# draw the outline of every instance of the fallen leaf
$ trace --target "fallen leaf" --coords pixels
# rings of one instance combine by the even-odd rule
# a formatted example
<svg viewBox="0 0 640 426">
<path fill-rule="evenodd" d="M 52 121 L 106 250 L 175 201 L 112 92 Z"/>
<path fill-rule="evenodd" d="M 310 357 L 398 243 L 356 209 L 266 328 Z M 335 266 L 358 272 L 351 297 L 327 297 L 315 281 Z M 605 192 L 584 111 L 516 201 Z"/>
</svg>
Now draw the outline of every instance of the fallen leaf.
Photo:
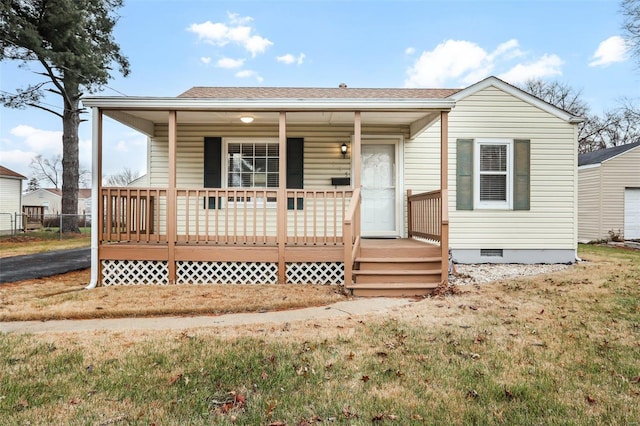
<svg viewBox="0 0 640 426">
<path fill-rule="evenodd" d="M 370 378 L 369 377 L 368 375 L 363 375 L 361 379 L 362 381 L 366 383 L 367 382 L 368 382 Z"/>
<path fill-rule="evenodd" d="M 352 352 L 350 352 L 347 357 L 349 360 L 353 360 L 355 356 L 356 355 Z"/>
<path fill-rule="evenodd" d="M 261 374 L 262 380 L 266 380 L 268 377 L 267 373 L 266 372 L 262 372 L 262 376 Z"/>
<path fill-rule="evenodd" d="M 183 376 L 182 372 L 171 377 L 169 381 L 169 386 L 171 386 L 173 385 L 183 377 Z"/>
<path fill-rule="evenodd" d="M 596 403 L 596 402 L 595 398 L 592 397 L 588 395 L 586 397 L 587 402 L 591 405 L 595 405 Z"/>
<path fill-rule="evenodd" d="M 513 394 L 505 387 L 504 389 L 505 397 L 510 401 L 514 398 Z"/>
<path fill-rule="evenodd" d="M 342 414 L 348 419 L 359 418 L 359 415 L 351 411 L 351 407 L 350 406 L 346 406 L 342 408 Z"/>
<path fill-rule="evenodd" d="M 76 405 L 80 403 L 80 399 L 76 398 L 72 398 L 69 403 L 69 404 L 74 405 Z"/>
<path fill-rule="evenodd" d="M 478 392 L 476 390 L 472 389 L 467 392 L 467 397 L 470 398 L 477 399 L 479 396 Z"/>
</svg>

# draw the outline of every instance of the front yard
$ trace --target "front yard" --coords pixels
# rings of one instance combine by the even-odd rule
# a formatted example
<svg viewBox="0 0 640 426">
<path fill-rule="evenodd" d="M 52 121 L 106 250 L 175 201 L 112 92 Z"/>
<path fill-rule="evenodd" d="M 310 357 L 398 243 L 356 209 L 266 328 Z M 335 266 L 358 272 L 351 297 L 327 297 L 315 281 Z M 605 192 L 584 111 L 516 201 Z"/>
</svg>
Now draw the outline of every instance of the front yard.
<svg viewBox="0 0 640 426">
<path fill-rule="evenodd" d="M 0 334 L 0 416 L 6 424 L 231 424 L 302 425 L 325 424 L 639 424 L 640 409 L 640 251 L 582 245 L 579 255 L 586 261 L 560 272 L 459 287 L 456 294 L 423 299 L 399 311 L 367 316 L 286 324 L 201 329 L 176 332 L 91 332 L 44 335 Z M 212 286 L 172 288 L 178 293 L 164 293 L 157 288 L 144 288 L 149 294 L 142 303 L 170 304 L 183 290 L 214 291 Z M 80 293 L 108 299 L 108 292 L 129 290 L 112 288 L 103 293 L 96 291 L 60 293 L 59 306 L 66 295 Z M 258 287 L 225 288 L 229 297 L 242 292 L 251 292 Z M 276 298 L 260 292 L 261 309 Z M 96 310 L 94 302 L 84 299 L 87 311 Z M 13 300 L 4 292 L 3 308 Z M 102 310 L 118 309 L 105 303 Z"/>
</svg>

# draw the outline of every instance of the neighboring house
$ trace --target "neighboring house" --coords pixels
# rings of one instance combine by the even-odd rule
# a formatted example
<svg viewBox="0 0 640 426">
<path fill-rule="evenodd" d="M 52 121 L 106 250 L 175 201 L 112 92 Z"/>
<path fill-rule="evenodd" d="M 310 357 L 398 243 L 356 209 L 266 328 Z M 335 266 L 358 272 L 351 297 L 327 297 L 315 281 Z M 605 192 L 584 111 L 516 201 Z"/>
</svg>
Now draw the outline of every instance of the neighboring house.
<svg viewBox="0 0 640 426">
<path fill-rule="evenodd" d="M 93 188 L 101 215 L 95 215 L 91 285 L 201 283 L 339 283 L 359 295 L 399 294 L 425 294 L 448 279 L 448 249 L 458 262 L 565 263 L 575 261 L 577 245 L 577 124 L 582 120 L 492 76 L 462 90 L 449 89 L 275 88 L 229 88 L 195 87 L 175 98 L 139 97 L 87 97 L 82 102 L 94 110 L 93 159 L 99 177 L 103 148 L 102 120 L 105 115 L 139 131 L 149 137 L 147 188 Z"/>
<path fill-rule="evenodd" d="M 43 215 L 56 215 L 61 212 L 62 202 L 62 190 L 55 188 L 39 188 L 22 196 L 22 204 L 25 206 L 40 207 L 44 207 Z M 91 215 L 91 189 L 87 188 L 81 188 L 78 192 L 78 215 Z"/>
<path fill-rule="evenodd" d="M 579 226 L 578 236 L 580 241 L 587 242 L 617 237 L 627 239 L 640 239 L 640 142 L 600 150 L 579 155 L 578 166 L 578 212 Z"/>
<path fill-rule="evenodd" d="M 3 166 L 0 166 L 0 234 L 10 234 L 21 228 L 21 216 L 22 206 L 21 202 L 22 188 L 22 182 L 26 177 Z"/>
<path fill-rule="evenodd" d="M 131 187 L 147 187 L 148 185 L 148 179 L 147 174 L 144 174 L 135 179 L 126 186 Z"/>
</svg>

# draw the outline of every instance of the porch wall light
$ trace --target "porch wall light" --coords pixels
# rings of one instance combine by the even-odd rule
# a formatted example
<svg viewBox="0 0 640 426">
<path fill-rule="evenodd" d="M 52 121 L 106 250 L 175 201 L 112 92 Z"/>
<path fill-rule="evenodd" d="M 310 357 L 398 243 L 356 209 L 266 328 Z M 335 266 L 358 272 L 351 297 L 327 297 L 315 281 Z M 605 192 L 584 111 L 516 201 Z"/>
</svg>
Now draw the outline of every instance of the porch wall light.
<svg viewBox="0 0 640 426">
<path fill-rule="evenodd" d="M 346 144 L 346 143 L 342 143 L 342 145 L 340 147 L 341 153 L 344 159 L 345 157 L 346 159 L 347 149 L 348 148 Z"/>
<path fill-rule="evenodd" d="M 250 116 L 241 116 L 240 119 L 241 122 L 248 124 L 248 123 L 252 123 L 254 120 L 254 118 Z"/>
</svg>

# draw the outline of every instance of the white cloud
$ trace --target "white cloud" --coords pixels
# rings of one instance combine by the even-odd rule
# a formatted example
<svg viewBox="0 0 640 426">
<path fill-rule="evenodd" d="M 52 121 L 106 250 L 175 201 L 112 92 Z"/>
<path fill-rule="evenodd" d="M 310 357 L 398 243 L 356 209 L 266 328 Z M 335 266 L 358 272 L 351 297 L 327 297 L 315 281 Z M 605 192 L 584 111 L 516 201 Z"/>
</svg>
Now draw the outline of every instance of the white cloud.
<svg viewBox="0 0 640 426">
<path fill-rule="evenodd" d="M 600 43 L 596 51 L 592 57 L 593 60 L 589 63 L 589 66 L 594 67 L 604 67 L 617 62 L 622 62 L 628 59 L 629 43 L 619 36 L 612 36 Z"/>
<path fill-rule="evenodd" d="M 292 54 L 287 54 L 280 56 L 276 57 L 277 61 L 288 65 L 295 63 L 299 65 L 301 65 L 304 61 L 306 57 L 305 53 L 300 53 L 297 57 Z"/>
<path fill-rule="evenodd" d="M 405 54 L 408 55 L 413 55 L 415 53 L 416 49 L 413 47 L 409 47 L 405 49 Z"/>
<path fill-rule="evenodd" d="M 222 68 L 229 69 L 233 69 L 242 67 L 245 61 L 242 59 L 222 58 L 217 61 L 216 66 Z"/>
<path fill-rule="evenodd" d="M 23 146 L 26 144 L 31 150 L 39 153 L 46 157 L 50 154 L 56 155 L 62 153 L 62 131 L 52 131 L 37 129 L 27 125 L 18 125 L 10 130 L 11 134 L 19 138 L 23 139 Z"/>
<path fill-rule="evenodd" d="M 530 79 L 537 79 L 551 76 L 562 75 L 561 67 L 564 62 L 555 54 L 549 55 L 545 55 L 536 61 L 528 64 L 518 64 L 505 73 L 502 74 L 498 77 L 512 84 L 522 83 Z"/>
<path fill-rule="evenodd" d="M 235 76 L 239 78 L 255 78 L 258 82 L 262 82 L 264 80 L 256 71 L 250 70 L 243 70 L 236 73 Z"/>
<path fill-rule="evenodd" d="M 230 43 L 236 44 L 242 47 L 246 50 L 251 53 L 252 57 L 262 53 L 273 44 L 269 39 L 253 34 L 255 29 L 247 25 L 253 20 L 251 17 L 242 17 L 234 13 L 228 13 L 229 23 L 215 23 L 208 21 L 201 23 L 195 23 L 190 25 L 187 30 L 198 35 L 198 39 L 217 46 L 224 46 Z"/>
<path fill-rule="evenodd" d="M 448 40 L 436 46 L 433 51 L 426 51 L 421 54 L 414 65 L 408 71 L 409 76 L 405 81 L 405 85 L 409 87 L 441 87 L 449 79 L 458 79 L 473 71 L 477 71 L 479 68 L 488 70 L 488 53 L 478 45 L 474 43 L 462 40 Z"/>
<path fill-rule="evenodd" d="M 424 51 L 416 61 L 413 66 L 408 69 L 405 87 L 443 87 L 449 85 L 468 85 L 495 73 L 495 69 L 509 69 L 503 75 L 505 79 L 513 83 L 519 80 L 522 75 L 541 77 L 548 75 L 554 75 L 561 74 L 560 67 L 563 63 L 557 55 L 545 55 L 527 65 L 519 64 L 514 64 L 514 60 L 519 59 L 526 56 L 521 49 L 517 39 L 511 39 L 498 45 L 493 51 L 489 52 L 474 42 L 463 40 L 447 40 L 439 44 L 432 51 Z"/>
<path fill-rule="evenodd" d="M 209 57 L 202 57 L 201 56 L 200 61 L 205 64 L 209 64 L 211 62 L 211 58 Z"/>
</svg>

